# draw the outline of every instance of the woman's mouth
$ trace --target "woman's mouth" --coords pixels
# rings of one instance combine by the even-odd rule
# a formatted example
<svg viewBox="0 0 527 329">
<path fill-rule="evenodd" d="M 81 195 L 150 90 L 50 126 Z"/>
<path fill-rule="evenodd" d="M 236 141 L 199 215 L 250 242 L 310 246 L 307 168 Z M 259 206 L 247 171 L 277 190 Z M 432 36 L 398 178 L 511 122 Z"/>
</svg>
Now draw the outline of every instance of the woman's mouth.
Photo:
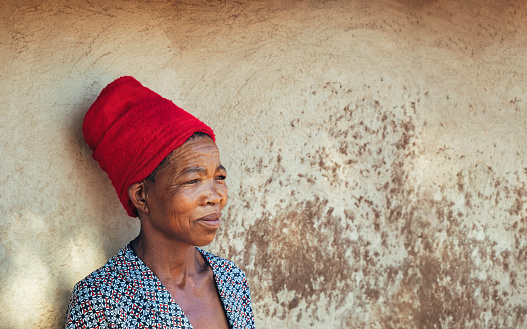
<svg viewBox="0 0 527 329">
<path fill-rule="evenodd" d="M 220 225 L 220 221 L 221 213 L 213 213 L 202 217 L 197 220 L 200 224 L 207 226 L 207 227 L 217 229 Z"/>
</svg>

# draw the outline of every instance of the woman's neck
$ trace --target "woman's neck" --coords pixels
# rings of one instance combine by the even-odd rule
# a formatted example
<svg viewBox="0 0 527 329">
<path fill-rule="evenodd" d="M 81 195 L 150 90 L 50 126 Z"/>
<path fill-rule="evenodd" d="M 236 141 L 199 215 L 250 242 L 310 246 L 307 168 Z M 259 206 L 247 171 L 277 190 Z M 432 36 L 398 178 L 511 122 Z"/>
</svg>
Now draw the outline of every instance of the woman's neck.
<svg viewBox="0 0 527 329">
<path fill-rule="evenodd" d="M 161 239 L 150 239 L 142 230 L 138 237 L 132 241 L 132 245 L 137 255 L 152 271 L 161 281 L 169 280 L 182 289 L 187 285 L 189 279 L 194 281 L 207 271 L 208 265 L 198 250 L 193 246 L 180 242 L 168 241 Z"/>
</svg>

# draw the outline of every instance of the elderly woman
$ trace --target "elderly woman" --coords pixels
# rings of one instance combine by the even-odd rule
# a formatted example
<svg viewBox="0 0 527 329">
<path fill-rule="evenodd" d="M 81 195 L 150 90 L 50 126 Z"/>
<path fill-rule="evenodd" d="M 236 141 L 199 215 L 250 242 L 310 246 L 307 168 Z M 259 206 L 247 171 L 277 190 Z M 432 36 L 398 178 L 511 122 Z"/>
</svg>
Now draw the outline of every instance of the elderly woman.
<svg viewBox="0 0 527 329">
<path fill-rule="evenodd" d="M 75 285 L 68 310 L 66 328 L 254 328 L 254 320 L 247 281 L 244 273 L 231 262 L 198 248 L 212 242 L 220 225 L 221 212 L 227 201 L 226 170 L 221 163 L 213 131 L 198 119 L 142 85 L 132 77 L 121 77 L 107 86 L 86 114 L 83 127 L 85 140 L 93 151 L 93 157 L 108 174 L 128 215 L 139 218 L 141 226 L 140 234 L 102 267 Z"/>
</svg>

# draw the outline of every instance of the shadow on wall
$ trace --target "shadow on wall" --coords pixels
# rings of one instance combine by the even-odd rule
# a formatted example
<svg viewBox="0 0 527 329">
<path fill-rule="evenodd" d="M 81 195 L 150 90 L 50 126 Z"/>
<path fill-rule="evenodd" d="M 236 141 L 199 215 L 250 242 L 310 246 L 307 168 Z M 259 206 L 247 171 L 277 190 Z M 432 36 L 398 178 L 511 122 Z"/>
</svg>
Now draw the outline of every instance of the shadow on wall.
<svg viewBox="0 0 527 329">
<path fill-rule="evenodd" d="M 91 239 L 97 239 L 98 244 L 104 252 L 106 260 L 113 256 L 117 251 L 123 247 L 134 237 L 138 234 L 139 223 L 137 219 L 128 217 L 119 200 L 116 192 L 107 175 L 92 157 L 92 152 L 84 139 L 82 128 L 84 117 L 87 111 L 107 83 L 93 83 L 85 93 L 81 103 L 75 105 L 76 112 L 72 110 L 70 124 L 67 130 L 69 132 L 68 141 L 71 145 L 70 149 L 70 156 L 74 162 L 72 174 L 75 179 L 75 185 L 71 189 L 75 192 L 71 199 L 78 199 L 82 212 L 71 209 L 77 216 L 70 217 L 74 224 L 83 228 L 80 232 L 97 230 Z M 77 207 L 77 202 L 72 202 L 71 207 Z M 103 78 L 96 78 L 98 82 L 107 80 Z M 120 74 L 112 74 L 112 79 Z M 86 218 L 90 222 L 83 222 Z M 93 267 L 90 272 L 97 269 Z"/>
<path fill-rule="evenodd" d="M 36 327 L 41 322 L 58 325 L 62 324 L 66 309 L 67 303 L 71 295 L 71 282 L 78 280 L 79 275 L 89 270 L 90 264 L 98 264 L 105 260 L 104 252 L 92 237 L 97 233 L 76 235 L 71 231 L 64 230 L 58 222 L 51 223 L 43 217 L 32 213 L 26 212 L 19 215 L 13 215 L 7 222 L 5 228 L 10 234 L 6 236 L 9 241 L 3 241 L 4 245 L 8 245 L 7 256 L 3 261 L 3 267 L 7 272 L 2 274 L 4 287 L 1 296 L 5 317 L 2 321 L 8 327 Z M 33 316 L 36 314 L 43 315 L 45 319 Z"/>
<path fill-rule="evenodd" d="M 137 220 L 127 217 L 116 197 L 115 192 L 108 178 L 91 157 L 91 153 L 82 136 L 82 122 L 87 109 L 94 99 L 83 98 L 69 113 L 70 117 L 52 124 L 59 125 L 58 131 L 63 131 L 62 141 L 57 138 L 56 149 L 50 149 L 51 172 L 34 184 L 48 184 L 40 187 L 36 193 L 45 195 L 45 201 L 37 200 L 31 203 L 33 195 L 25 195 L 20 197 L 19 211 L 10 211 L 0 224 L 0 233 L 2 237 L 0 248 L 2 287 L 0 294 L 0 301 L 4 306 L 1 312 L 2 323 L 0 327 L 16 328 L 45 327 L 62 327 L 65 319 L 67 307 L 74 284 L 102 265 L 134 236 L 137 230 Z M 22 176 L 25 170 L 31 170 L 30 166 L 22 166 Z M 39 163 L 49 159 L 30 159 Z M 67 123 L 65 129 L 60 129 L 60 124 Z"/>
</svg>

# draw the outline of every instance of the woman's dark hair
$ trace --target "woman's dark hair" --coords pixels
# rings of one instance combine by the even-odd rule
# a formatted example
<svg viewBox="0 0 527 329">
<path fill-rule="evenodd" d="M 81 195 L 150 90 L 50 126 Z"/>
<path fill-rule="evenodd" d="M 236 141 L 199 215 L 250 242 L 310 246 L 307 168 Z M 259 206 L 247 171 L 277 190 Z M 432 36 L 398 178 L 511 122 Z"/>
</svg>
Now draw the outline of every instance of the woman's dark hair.
<svg viewBox="0 0 527 329">
<path fill-rule="evenodd" d="M 164 158 L 160 163 L 146 178 L 148 180 L 152 182 L 155 182 L 155 178 L 157 173 L 163 168 L 167 166 L 169 163 L 169 158 L 172 153 L 172 152 Z M 209 135 L 203 132 L 196 132 L 188 138 L 187 141 L 193 139 L 197 138 L 210 137 Z"/>
</svg>

